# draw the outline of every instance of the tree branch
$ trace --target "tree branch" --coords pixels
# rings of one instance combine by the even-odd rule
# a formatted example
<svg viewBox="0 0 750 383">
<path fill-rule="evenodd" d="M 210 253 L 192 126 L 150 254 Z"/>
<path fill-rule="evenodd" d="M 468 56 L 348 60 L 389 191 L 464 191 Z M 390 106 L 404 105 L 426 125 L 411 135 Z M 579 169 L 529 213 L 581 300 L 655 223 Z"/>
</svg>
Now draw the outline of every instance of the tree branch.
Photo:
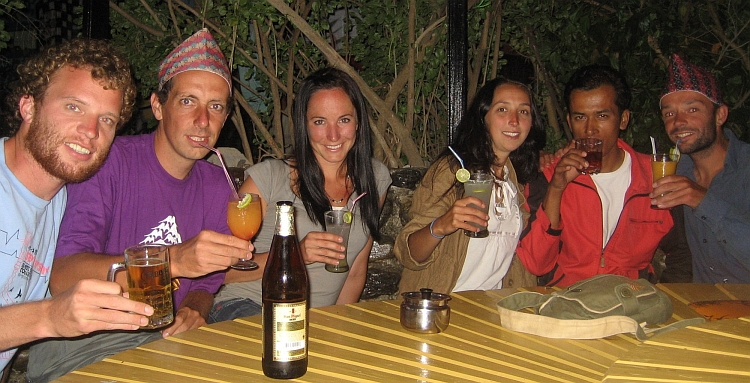
<svg viewBox="0 0 750 383">
<path fill-rule="evenodd" d="M 406 129 L 403 123 L 395 114 L 392 109 L 387 108 L 382 101 L 372 89 L 350 65 L 343 60 L 343 59 L 310 25 L 288 6 L 284 0 L 266 0 L 280 12 L 286 16 L 323 54 L 332 66 L 336 67 L 344 71 L 352 77 L 358 85 L 364 95 L 381 117 L 386 119 L 391 126 L 395 134 L 399 139 L 402 145 L 409 164 L 416 167 L 424 167 L 424 162 L 418 149 L 411 136 L 411 132 Z"/>
<path fill-rule="evenodd" d="M 119 7 L 113 1 L 109 1 L 110 8 L 111 8 L 128 20 L 136 26 L 141 29 L 159 38 L 164 38 L 164 33 L 153 28 L 137 20 Z"/>
<path fill-rule="evenodd" d="M 709 26 L 710 30 L 722 41 L 734 50 L 739 56 L 742 63 L 746 70 L 746 71 L 750 71 L 750 58 L 747 53 L 737 44 L 735 40 L 729 39 L 724 32 L 718 15 L 712 3 L 708 1 L 708 8 L 714 25 Z"/>
<path fill-rule="evenodd" d="M 283 150 L 277 144 L 273 137 L 267 129 L 260 117 L 244 98 L 239 90 L 235 89 L 234 91 L 235 97 L 241 107 L 247 112 L 254 124 L 256 131 L 260 131 L 262 135 L 267 142 L 273 153 L 276 158 L 283 158 L 284 156 Z"/>
<path fill-rule="evenodd" d="M 153 19 L 163 31 L 166 31 L 166 27 L 161 23 L 156 14 L 153 10 L 148 4 L 145 0 L 140 0 L 141 3 L 146 9 Z"/>
</svg>

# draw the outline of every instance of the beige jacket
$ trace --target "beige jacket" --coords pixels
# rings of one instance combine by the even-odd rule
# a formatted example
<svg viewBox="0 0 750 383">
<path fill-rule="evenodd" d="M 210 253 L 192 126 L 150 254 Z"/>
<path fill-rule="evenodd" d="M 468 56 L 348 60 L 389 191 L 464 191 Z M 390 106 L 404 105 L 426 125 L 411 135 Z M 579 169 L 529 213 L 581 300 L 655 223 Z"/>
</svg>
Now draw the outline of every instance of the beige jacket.
<svg viewBox="0 0 750 383">
<path fill-rule="evenodd" d="M 411 234 L 427 226 L 436 218 L 447 212 L 456 200 L 460 198 L 452 186 L 455 179 L 455 170 L 450 168 L 447 158 L 443 158 L 429 168 L 415 192 L 409 214 L 410 220 L 397 237 L 394 248 L 395 255 L 404 266 L 399 288 L 400 292 L 417 291 L 421 288 L 432 288 L 435 292 L 448 293 L 452 291 L 461 272 L 465 259 L 470 237 L 464 236 L 461 229 L 444 238 L 425 262 L 416 262 L 411 256 L 407 241 Z M 525 269 L 515 254 L 511 266 L 503 282 L 503 287 L 536 286 L 536 278 Z M 522 185 L 518 185 L 516 174 L 512 164 L 508 160 L 509 180 L 517 186 L 524 228 L 528 224 L 529 212 L 524 208 L 525 202 Z"/>
</svg>

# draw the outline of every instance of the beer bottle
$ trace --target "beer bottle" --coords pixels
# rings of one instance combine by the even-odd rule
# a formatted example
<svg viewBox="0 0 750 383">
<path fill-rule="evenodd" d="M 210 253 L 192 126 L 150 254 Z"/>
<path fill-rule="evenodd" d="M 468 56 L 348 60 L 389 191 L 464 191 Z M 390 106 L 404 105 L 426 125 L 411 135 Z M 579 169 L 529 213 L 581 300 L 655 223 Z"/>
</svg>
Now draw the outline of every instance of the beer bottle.
<svg viewBox="0 0 750 383">
<path fill-rule="evenodd" d="M 262 338 L 263 342 L 262 367 L 265 375 L 272 378 L 289 379 L 300 377 L 306 373 L 308 361 L 308 274 L 299 247 L 294 228 L 294 207 L 290 201 L 278 201 L 276 208 L 276 225 L 262 280 Z"/>
</svg>

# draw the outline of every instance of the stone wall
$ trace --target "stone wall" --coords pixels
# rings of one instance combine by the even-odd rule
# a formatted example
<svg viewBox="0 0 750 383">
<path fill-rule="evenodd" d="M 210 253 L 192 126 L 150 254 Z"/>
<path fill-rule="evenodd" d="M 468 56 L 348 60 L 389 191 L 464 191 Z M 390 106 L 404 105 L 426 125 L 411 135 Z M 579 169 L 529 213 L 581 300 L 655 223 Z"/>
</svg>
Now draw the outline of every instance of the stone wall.
<svg viewBox="0 0 750 383">
<path fill-rule="evenodd" d="M 398 284 L 403 267 L 393 254 L 392 250 L 396 237 L 407 220 L 407 214 L 411 204 L 413 192 L 426 169 L 420 168 L 405 168 L 391 171 L 393 182 L 389 189 L 380 219 L 380 240 L 374 243 L 370 256 L 366 283 L 361 300 L 378 300 L 397 299 Z"/>
</svg>

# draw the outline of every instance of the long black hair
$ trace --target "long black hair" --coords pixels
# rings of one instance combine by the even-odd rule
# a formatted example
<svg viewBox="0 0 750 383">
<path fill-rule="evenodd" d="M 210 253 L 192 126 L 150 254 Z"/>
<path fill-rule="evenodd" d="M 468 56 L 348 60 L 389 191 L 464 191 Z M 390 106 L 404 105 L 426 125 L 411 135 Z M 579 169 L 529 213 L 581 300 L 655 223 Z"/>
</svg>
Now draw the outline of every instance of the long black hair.
<svg viewBox="0 0 750 383">
<path fill-rule="evenodd" d="M 358 195 L 368 193 L 358 201 L 356 206 L 369 233 L 373 238 L 378 239 L 379 197 L 372 164 L 372 148 L 368 109 L 365 99 L 355 81 L 343 71 L 335 68 L 324 68 L 316 71 L 303 80 L 296 96 L 293 108 L 294 139 L 295 143 L 292 166 L 297 170 L 296 188 L 311 221 L 325 227 L 324 213 L 332 208 L 324 188 L 325 182 L 322 170 L 313 152 L 307 127 L 307 112 L 310 100 L 317 91 L 327 89 L 340 89 L 347 94 L 355 109 L 358 127 L 354 144 L 346 156 L 347 175 Z"/>
<path fill-rule="evenodd" d="M 482 86 L 459 123 L 454 140 L 451 146 L 462 158 L 467 169 L 471 171 L 478 170 L 490 171 L 490 166 L 495 165 L 497 161 L 492 145 L 492 140 L 485 122 L 485 118 L 491 107 L 495 91 L 499 87 L 505 84 L 514 85 L 524 90 L 529 97 L 532 121 L 530 131 L 525 141 L 515 150 L 510 153 L 509 157 L 516 172 L 517 178 L 520 184 L 528 183 L 538 172 L 539 160 L 539 151 L 545 146 L 546 134 L 539 111 L 529 87 L 519 82 L 502 77 L 498 77 Z M 448 157 L 452 169 L 458 169 L 460 164 L 450 151 L 446 148 L 438 158 Z"/>
</svg>

